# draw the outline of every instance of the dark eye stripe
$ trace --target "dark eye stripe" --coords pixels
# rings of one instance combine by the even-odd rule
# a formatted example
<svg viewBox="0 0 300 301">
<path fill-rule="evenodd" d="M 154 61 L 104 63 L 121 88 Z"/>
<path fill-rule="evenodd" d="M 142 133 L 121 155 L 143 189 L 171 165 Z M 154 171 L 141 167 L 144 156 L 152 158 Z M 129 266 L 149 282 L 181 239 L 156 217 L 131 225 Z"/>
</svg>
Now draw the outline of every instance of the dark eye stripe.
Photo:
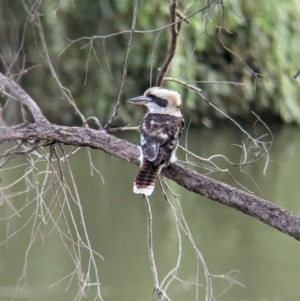
<svg viewBox="0 0 300 301">
<path fill-rule="evenodd" d="M 151 94 L 147 96 L 149 97 L 153 100 L 151 101 L 154 102 L 159 106 L 162 107 L 166 107 L 168 102 L 167 100 L 160 98 L 154 95 Z"/>
</svg>

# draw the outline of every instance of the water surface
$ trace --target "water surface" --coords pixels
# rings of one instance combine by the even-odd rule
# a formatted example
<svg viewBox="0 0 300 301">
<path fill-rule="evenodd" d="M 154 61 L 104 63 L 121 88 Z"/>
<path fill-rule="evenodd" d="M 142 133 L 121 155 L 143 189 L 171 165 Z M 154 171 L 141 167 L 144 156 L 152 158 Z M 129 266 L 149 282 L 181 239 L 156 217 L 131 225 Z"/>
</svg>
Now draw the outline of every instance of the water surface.
<svg viewBox="0 0 300 301">
<path fill-rule="evenodd" d="M 211 274 L 224 275 L 232 271 L 229 275 L 245 286 L 234 285 L 219 296 L 230 283 L 222 278 L 213 278 L 213 293 L 218 300 L 231 301 L 300 300 L 299 280 L 300 272 L 300 242 L 258 221 L 232 209 L 190 192 L 169 181 L 171 188 L 178 194 L 185 218 L 189 226 L 195 242 L 202 254 Z M 90 241 L 95 251 L 102 255 L 105 260 L 97 259 L 102 296 L 106 300 L 152 300 L 153 283 L 147 248 L 147 218 L 144 201 L 132 192 L 132 183 L 138 167 L 96 150 L 91 151 L 94 164 L 103 176 L 104 183 L 99 175 L 92 176 L 86 149 L 82 149 L 71 157 L 70 162 L 82 205 Z M 18 231 L 16 235 L 0 246 L 0 300 L 9 300 L 15 295 L 15 300 L 73 300 L 78 290 L 75 278 L 69 286 L 70 278 L 52 285 L 73 271 L 74 265 L 51 220 L 41 226 L 36 235 L 31 232 L 34 224 L 41 223 L 46 212 L 41 209 L 39 215 L 26 224 L 41 201 L 39 197 L 30 203 L 36 194 L 34 181 L 30 193 L 17 195 L 11 200 L 16 209 L 29 204 L 19 215 L 3 220 L 13 212 L 4 199 L 1 208 L 1 216 L 0 241 L 4 242 L 8 236 Z M 275 141 L 271 153 L 271 159 L 275 161 L 269 163 L 266 175 L 263 175 L 264 161 L 244 168 L 250 177 L 236 168 L 229 169 L 239 182 L 257 195 L 299 215 L 300 209 L 299 195 L 300 191 L 299 179 L 300 161 L 298 156 L 300 147 L 299 128 L 280 128 L 273 130 Z M 156 187 L 155 193 L 150 199 L 153 216 L 154 252 L 160 282 L 176 264 L 179 251 L 175 220 L 171 210 L 161 193 L 160 187 Z M 190 131 L 188 138 L 188 148 L 204 158 L 220 152 L 238 163 L 241 153 L 241 148 L 232 145 L 246 139 L 238 130 L 222 129 Z M 196 288 L 197 262 L 192 246 L 182 232 L 182 257 L 177 276 L 184 282 L 174 281 L 167 291 L 172 300 L 196 300 Z M 27 163 L 25 167 L 1 172 L 2 187 L 11 183 L 26 171 L 28 164 L 23 158 L 16 158 L 8 165 Z M 59 225 L 65 232 L 65 225 L 52 192 L 49 191 L 46 201 Z M 220 172 L 212 173 L 201 167 L 198 171 L 228 184 L 238 186 L 228 174 Z M 205 280 L 200 263 L 198 285 L 199 300 L 204 300 L 205 292 Z M 26 183 L 23 181 L 9 189 L 10 194 L 23 191 Z M 138 133 L 123 134 L 122 138 L 138 143 Z M 20 280 L 19 285 L 22 289 L 15 292 L 24 267 L 27 261 L 26 276 Z M 85 267 L 88 263 L 87 252 L 82 248 L 82 261 Z M 92 300 L 96 289 L 91 287 L 86 300 Z M 80 224 L 79 212 L 75 210 L 74 215 L 76 223 Z M 34 178 L 42 186 L 43 174 Z M 28 254 L 25 254 L 31 240 L 34 242 Z M 46 164 L 38 164 L 36 168 L 42 171 Z M 72 189 L 67 194 L 70 199 L 76 192 Z M 217 160 L 222 168 L 228 168 L 221 161 Z M 61 203 L 65 196 L 60 192 L 59 196 Z M 179 152 L 180 159 L 185 159 L 184 154 Z M 66 180 L 70 182 L 70 175 L 66 174 Z"/>
</svg>

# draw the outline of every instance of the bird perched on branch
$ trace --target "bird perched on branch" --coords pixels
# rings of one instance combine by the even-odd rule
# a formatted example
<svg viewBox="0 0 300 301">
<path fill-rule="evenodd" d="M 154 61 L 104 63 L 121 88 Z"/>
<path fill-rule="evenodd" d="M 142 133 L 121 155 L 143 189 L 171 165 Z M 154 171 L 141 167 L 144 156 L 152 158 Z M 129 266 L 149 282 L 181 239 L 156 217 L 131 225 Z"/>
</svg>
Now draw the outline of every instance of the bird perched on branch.
<svg viewBox="0 0 300 301">
<path fill-rule="evenodd" d="M 139 194 L 151 195 L 154 189 L 157 176 L 163 167 L 167 167 L 170 162 L 175 162 L 177 158 L 175 154 L 178 144 L 179 139 L 184 127 L 184 120 L 182 116 L 180 108 L 181 104 L 181 98 L 180 93 L 159 87 L 152 87 L 147 90 L 144 95 L 127 100 L 132 104 L 145 105 L 148 109 L 148 111 L 141 121 L 139 128 L 141 136 L 140 170 L 135 178 L 133 192 Z"/>
</svg>

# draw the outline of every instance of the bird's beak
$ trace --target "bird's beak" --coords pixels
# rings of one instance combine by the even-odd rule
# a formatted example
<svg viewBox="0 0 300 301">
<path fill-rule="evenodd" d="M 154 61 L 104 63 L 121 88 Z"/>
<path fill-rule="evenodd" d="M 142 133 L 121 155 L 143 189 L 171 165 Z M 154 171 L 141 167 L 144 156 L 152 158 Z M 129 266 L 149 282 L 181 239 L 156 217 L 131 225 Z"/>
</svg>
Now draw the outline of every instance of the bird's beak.
<svg viewBox="0 0 300 301">
<path fill-rule="evenodd" d="M 144 96 L 140 96 L 133 98 L 132 98 L 127 101 L 133 104 L 142 105 L 148 104 L 147 103 L 152 99 L 148 97 L 147 97 L 143 95 Z"/>
</svg>

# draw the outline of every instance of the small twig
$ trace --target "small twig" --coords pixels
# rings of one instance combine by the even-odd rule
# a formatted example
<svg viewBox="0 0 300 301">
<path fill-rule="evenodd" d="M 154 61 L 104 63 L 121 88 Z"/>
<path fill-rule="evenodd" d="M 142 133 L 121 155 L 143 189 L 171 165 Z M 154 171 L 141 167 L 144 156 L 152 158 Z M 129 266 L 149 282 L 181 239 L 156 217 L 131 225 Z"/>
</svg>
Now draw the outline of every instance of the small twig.
<svg viewBox="0 0 300 301">
<path fill-rule="evenodd" d="M 97 117 L 94 116 L 88 117 L 85 121 L 83 125 L 84 127 L 87 122 L 88 124 L 88 121 L 92 120 L 98 127 L 99 130 L 103 129 L 103 127 L 101 123 L 98 119 Z"/>
<path fill-rule="evenodd" d="M 190 83 L 194 83 L 209 84 L 230 84 L 236 86 L 244 86 L 247 84 L 240 82 L 224 81 L 214 81 L 211 80 L 207 81 L 190 81 Z"/>
<path fill-rule="evenodd" d="M 222 115 L 228 119 L 236 125 L 248 138 L 252 140 L 254 144 L 257 144 L 258 140 L 252 137 L 240 124 L 227 114 L 220 109 L 210 101 L 203 96 L 200 92 L 203 91 L 199 88 L 194 86 L 180 80 L 178 80 L 174 78 L 164 78 L 165 81 L 172 81 L 180 84 L 186 87 L 191 89 L 197 93 L 206 103 L 212 107 Z"/>
<path fill-rule="evenodd" d="M 28 73 L 28 71 L 30 71 L 32 69 L 39 67 L 41 67 L 41 64 L 37 64 L 37 65 L 32 66 L 26 69 L 22 68 L 20 72 L 16 73 L 11 75 L 11 78 L 18 76 L 18 78 L 23 75 Z"/>
<path fill-rule="evenodd" d="M 59 87 L 64 97 L 66 97 L 66 98 L 73 108 L 78 116 L 79 116 L 82 122 L 84 123 L 86 119 L 84 115 L 81 113 L 76 104 L 71 93 L 68 89 L 64 87 L 59 78 L 52 63 L 49 52 L 47 47 L 46 40 L 44 35 L 44 31 L 42 25 L 39 13 L 37 13 L 35 17 L 36 25 L 39 35 L 45 57 L 45 62 L 46 62 L 55 81 Z"/>
<path fill-rule="evenodd" d="M 134 5 L 134 10 L 132 24 L 131 31 L 128 44 L 123 73 L 122 81 L 118 96 L 116 105 L 114 111 L 112 115 L 104 127 L 105 130 L 109 129 L 114 121 L 115 118 L 117 117 L 121 100 L 121 97 L 124 89 L 125 83 L 127 77 L 127 73 L 129 61 L 129 57 L 131 50 L 132 43 L 133 37 L 135 31 L 137 15 L 138 11 L 138 0 L 135 0 Z"/>
<path fill-rule="evenodd" d="M 166 81 L 170 81 L 175 82 L 186 87 L 191 89 L 195 91 L 195 92 L 199 92 L 203 91 L 199 88 L 189 84 L 183 81 L 179 80 L 175 78 L 167 77 L 166 77 L 162 80 Z"/>
<path fill-rule="evenodd" d="M 218 3 L 220 8 L 221 8 L 222 22 L 220 27 L 219 25 L 218 36 L 219 40 L 224 49 L 231 54 L 241 61 L 248 70 L 253 74 L 255 78 L 254 85 L 254 90 L 256 90 L 256 83 L 258 79 L 261 79 L 259 78 L 264 76 L 263 75 L 259 73 L 254 71 L 245 61 L 245 60 L 227 46 L 226 46 L 224 41 L 223 38 L 222 30 L 224 29 L 227 33 L 231 33 L 225 26 L 225 17 L 224 13 L 225 9 L 224 7 L 223 0 L 221 0 L 216 3 Z"/>
<path fill-rule="evenodd" d="M 33 4 L 29 10 L 23 2 L 23 4 L 25 9 L 27 13 L 27 18 L 24 25 L 21 37 L 21 41 L 19 43 L 20 46 L 19 47 L 15 55 L 14 54 L 14 58 L 11 62 L 9 66 L 9 67 L 6 68 L 6 74 L 11 74 L 11 70 L 15 64 L 18 60 L 20 55 L 24 49 L 25 39 L 25 35 L 27 28 L 28 25 L 31 21 L 32 16 L 35 10 L 36 12 L 42 4 L 43 1 L 36 1 Z M 19 80 L 24 73 L 23 74 L 24 69 L 22 68 L 16 81 L 20 81 Z M 25 56 L 23 53 L 23 58 L 24 60 Z"/>
<path fill-rule="evenodd" d="M 132 130 L 139 130 L 139 127 L 138 126 L 132 127 L 129 125 L 128 126 L 115 128 L 112 128 L 107 131 L 109 133 L 114 133 L 119 131 Z"/>
<path fill-rule="evenodd" d="M 300 74 L 300 68 L 293 77 L 295 80 Z"/>
<path fill-rule="evenodd" d="M 176 19 L 176 21 L 174 22 L 161 27 L 149 30 L 135 30 L 135 34 L 143 34 L 159 32 L 172 26 L 175 24 L 178 24 L 189 19 L 210 7 L 211 5 L 220 0 L 213 0 L 212 2 L 208 3 L 205 4 L 205 6 L 198 10 L 188 15 L 181 19 L 181 18 Z M 125 34 L 131 34 L 132 30 L 125 30 L 117 32 L 111 34 L 99 36 L 98 35 L 94 35 L 89 37 L 83 37 L 73 40 L 66 38 L 69 42 L 69 44 L 59 53 L 58 58 L 70 47 L 74 44 L 80 41 L 85 40 L 103 39 L 103 40 L 117 36 Z M 86 46 L 90 45 L 90 42 L 86 45 Z"/>
<path fill-rule="evenodd" d="M 29 148 L 25 148 L 25 147 L 21 150 L 20 151 L 6 152 L 2 155 L 0 155 L 0 158 L 6 157 L 10 156 L 23 155 L 31 153 L 35 150 L 40 146 L 40 141 L 36 140 L 32 143 L 32 147 Z M 17 148 L 21 148 L 23 143 L 22 141 Z"/>
</svg>

